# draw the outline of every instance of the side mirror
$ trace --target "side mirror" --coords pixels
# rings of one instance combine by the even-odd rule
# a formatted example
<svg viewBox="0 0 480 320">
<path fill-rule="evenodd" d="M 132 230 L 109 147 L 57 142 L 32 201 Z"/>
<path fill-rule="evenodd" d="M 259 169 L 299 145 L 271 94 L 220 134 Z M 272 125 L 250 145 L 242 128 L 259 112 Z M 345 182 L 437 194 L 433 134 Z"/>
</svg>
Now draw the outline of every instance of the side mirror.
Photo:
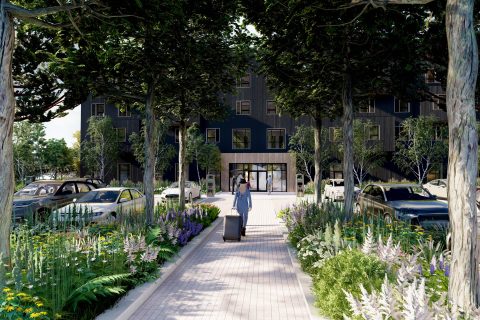
<svg viewBox="0 0 480 320">
<path fill-rule="evenodd" d="M 119 201 L 119 203 L 124 203 L 130 200 L 127 199 L 125 198 L 120 198 Z"/>
<path fill-rule="evenodd" d="M 76 202 L 78 200 L 75 198 L 74 197 L 73 202 Z"/>
</svg>

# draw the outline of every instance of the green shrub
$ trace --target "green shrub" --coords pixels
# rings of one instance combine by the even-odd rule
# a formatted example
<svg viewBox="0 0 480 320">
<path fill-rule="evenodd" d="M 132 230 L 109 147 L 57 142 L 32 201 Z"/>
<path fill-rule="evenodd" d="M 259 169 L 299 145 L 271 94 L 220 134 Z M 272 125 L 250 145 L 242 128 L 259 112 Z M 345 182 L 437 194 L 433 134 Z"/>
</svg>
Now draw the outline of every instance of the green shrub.
<svg viewBox="0 0 480 320">
<path fill-rule="evenodd" d="M 321 311 L 325 315 L 333 319 L 343 319 L 344 314 L 351 316 L 350 306 L 344 294 L 343 290 L 350 292 L 356 297 L 360 296 L 360 289 L 359 285 L 363 284 L 366 289 L 370 291 L 373 288 L 377 290 L 381 288 L 382 283 L 387 272 L 387 265 L 373 256 L 368 256 L 357 250 L 348 250 L 340 253 L 336 256 L 327 260 L 318 270 L 314 275 L 314 291 L 316 298 L 316 305 Z"/>
</svg>

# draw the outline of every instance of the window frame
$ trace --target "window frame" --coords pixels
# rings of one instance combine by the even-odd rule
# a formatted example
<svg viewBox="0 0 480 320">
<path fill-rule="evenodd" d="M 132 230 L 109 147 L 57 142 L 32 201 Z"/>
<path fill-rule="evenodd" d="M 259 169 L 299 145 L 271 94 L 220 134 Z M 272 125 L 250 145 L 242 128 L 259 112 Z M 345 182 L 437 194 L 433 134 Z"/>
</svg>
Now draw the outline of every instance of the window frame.
<svg viewBox="0 0 480 320">
<path fill-rule="evenodd" d="M 286 138 L 287 140 L 286 132 L 286 128 L 267 128 L 266 133 L 266 144 L 267 150 L 284 150 L 286 147 Z M 272 131 L 283 131 L 283 147 L 279 147 L 277 148 L 271 147 L 269 137 L 269 132 L 271 132 Z"/>
<path fill-rule="evenodd" d="M 91 105 L 91 116 L 98 117 L 105 117 L 106 115 L 106 104 L 103 102 L 92 102 Z M 98 105 L 103 105 L 103 113 L 102 115 L 98 115 L 97 108 Z"/>
<path fill-rule="evenodd" d="M 120 169 L 121 165 L 128 165 L 128 170 L 129 174 L 127 180 L 131 180 L 132 170 L 132 164 L 127 162 L 117 162 L 117 180 L 121 182 L 120 177 Z"/>
<path fill-rule="evenodd" d="M 434 98 L 432 102 L 432 111 L 441 111 L 439 104 L 440 99 L 438 98 Z M 446 94 L 444 93 L 442 94 L 437 94 L 437 96 L 442 97 L 446 97 Z"/>
<path fill-rule="evenodd" d="M 399 110 L 400 110 L 400 108 L 402 100 L 397 98 L 398 97 L 394 97 L 394 113 L 410 113 L 411 111 L 411 103 L 407 101 L 408 111 L 402 111 L 397 111 L 397 100 L 398 102 Z"/>
<path fill-rule="evenodd" d="M 275 100 L 266 100 L 266 115 L 278 115 L 277 108 Z M 268 107 L 269 103 L 273 103 L 275 108 L 275 109 L 274 113 L 269 112 L 269 108 Z"/>
<path fill-rule="evenodd" d="M 125 127 L 117 127 L 119 128 L 115 128 L 116 132 L 116 134 L 117 142 L 122 143 L 128 142 L 127 141 L 127 128 Z M 123 130 L 125 134 L 124 135 L 124 140 L 119 140 L 119 131 L 122 130 Z"/>
<path fill-rule="evenodd" d="M 232 150 L 250 150 L 251 148 L 252 141 L 251 138 L 251 128 L 232 128 Z M 236 148 L 234 138 L 235 140 L 235 136 L 234 132 L 239 130 L 244 130 L 246 133 L 248 130 L 249 136 L 248 147 L 244 148 Z"/>
<path fill-rule="evenodd" d="M 337 140 L 335 140 L 335 134 L 337 130 L 341 130 L 340 131 L 343 135 L 343 132 L 341 132 L 342 128 L 343 127 L 330 127 L 328 128 L 329 130 L 329 142 L 337 142 Z"/>
<path fill-rule="evenodd" d="M 221 143 L 220 142 L 220 128 L 206 128 L 205 135 L 205 139 L 206 143 L 215 144 Z M 215 142 L 209 142 L 209 138 L 208 134 L 209 130 L 214 130 L 215 132 Z M 218 132 L 218 136 L 217 134 Z"/>
<path fill-rule="evenodd" d="M 368 130 L 368 137 L 367 141 L 380 141 L 381 139 L 380 140 L 381 135 L 380 126 L 379 124 L 375 124 L 371 125 L 365 126 L 365 130 Z M 373 127 L 378 127 L 378 135 L 377 133 L 378 138 L 376 139 L 371 139 L 370 131 L 371 130 L 369 129 Z"/>
<path fill-rule="evenodd" d="M 364 114 L 368 114 L 375 113 L 376 109 L 376 103 L 375 99 L 368 99 L 368 102 L 367 111 L 360 111 L 363 109 L 359 109 L 358 113 Z M 371 101 L 373 101 L 373 106 L 371 102 Z"/>
<path fill-rule="evenodd" d="M 251 115 L 252 113 L 252 105 L 251 100 L 236 100 L 236 115 Z M 242 113 L 242 107 L 244 102 L 248 102 L 249 106 L 249 108 L 248 113 Z"/>
<path fill-rule="evenodd" d="M 118 117 L 121 118 L 126 118 L 131 117 L 131 111 L 129 106 L 125 106 L 125 115 L 122 115 L 121 112 L 121 108 L 116 109 L 118 110 Z"/>
<path fill-rule="evenodd" d="M 247 72 L 244 76 L 237 78 L 236 84 L 236 88 L 249 88 L 251 87 L 251 83 L 252 79 L 251 73 Z M 242 79 L 245 78 L 248 77 L 248 85 L 244 85 L 244 81 L 243 83 Z"/>
</svg>

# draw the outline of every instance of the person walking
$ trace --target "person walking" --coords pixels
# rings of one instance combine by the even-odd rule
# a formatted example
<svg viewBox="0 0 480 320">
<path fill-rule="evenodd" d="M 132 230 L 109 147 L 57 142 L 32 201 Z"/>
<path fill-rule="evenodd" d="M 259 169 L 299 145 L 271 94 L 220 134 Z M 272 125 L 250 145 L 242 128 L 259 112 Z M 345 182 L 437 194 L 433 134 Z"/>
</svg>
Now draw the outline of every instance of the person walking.
<svg viewBox="0 0 480 320">
<path fill-rule="evenodd" d="M 268 194 L 271 194 L 272 188 L 272 178 L 270 174 L 267 179 L 267 188 Z"/>
<path fill-rule="evenodd" d="M 237 191 L 236 191 L 233 204 L 233 208 L 236 209 L 242 218 L 242 228 L 241 232 L 242 236 L 246 236 L 246 227 L 248 219 L 248 213 L 252 208 L 252 202 L 250 190 L 247 187 L 246 180 L 242 178 L 240 181 L 240 184 Z"/>
</svg>

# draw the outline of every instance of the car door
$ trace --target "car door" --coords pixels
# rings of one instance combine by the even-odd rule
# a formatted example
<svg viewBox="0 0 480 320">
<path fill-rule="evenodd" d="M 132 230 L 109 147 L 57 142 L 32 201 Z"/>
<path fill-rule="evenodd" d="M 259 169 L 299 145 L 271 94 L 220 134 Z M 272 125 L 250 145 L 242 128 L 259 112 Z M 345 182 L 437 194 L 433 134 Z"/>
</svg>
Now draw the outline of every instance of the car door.
<svg viewBox="0 0 480 320">
<path fill-rule="evenodd" d="M 118 211 L 124 214 L 131 215 L 129 214 L 134 214 L 135 209 L 133 205 L 132 197 L 130 192 L 127 188 L 121 192 L 121 193 L 118 200 L 118 206 L 119 210 Z"/>
<path fill-rule="evenodd" d="M 376 216 L 384 216 L 386 212 L 385 197 L 383 189 L 379 186 L 373 186 L 372 191 L 372 200 L 373 214 Z"/>
<path fill-rule="evenodd" d="M 145 208 L 145 200 L 143 196 L 138 190 L 134 189 L 130 189 L 130 192 L 132 196 L 133 200 L 133 204 L 135 213 L 137 214 L 141 214 L 144 212 Z"/>
<path fill-rule="evenodd" d="M 54 208 L 53 209 L 62 207 L 71 203 L 72 203 L 74 198 L 78 197 L 77 190 L 75 183 L 76 182 L 66 182 L 62 184 L 62 185 L 51 199 L 50 208 Z"/>
</svg>

